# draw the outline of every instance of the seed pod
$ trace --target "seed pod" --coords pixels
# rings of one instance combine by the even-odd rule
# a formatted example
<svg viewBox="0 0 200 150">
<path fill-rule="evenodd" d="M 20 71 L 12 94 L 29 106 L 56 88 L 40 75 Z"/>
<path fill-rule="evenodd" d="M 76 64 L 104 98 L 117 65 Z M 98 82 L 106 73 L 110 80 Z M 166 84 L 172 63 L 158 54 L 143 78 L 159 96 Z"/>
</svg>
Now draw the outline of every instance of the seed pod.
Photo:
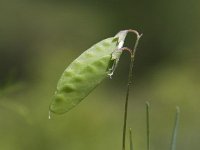
<svg viewBox="0 0 200 150">
<path fill-rule="evenodd" d="M 78 104 L 82 100 L 105 78 L 109 75 L 112 76 L 117 64 L 122 51 L 121 49 L 128 31 L 124 30 L 119 32 L 115 37 L 108 38 L 99 42 L 84 52 L 68 66 L 62 75 L 57 85 L 57 88 L 52 101 L 50 105 L 50 111 L 57 114 L 62 114 L 68 111 Z"/>
</svg>

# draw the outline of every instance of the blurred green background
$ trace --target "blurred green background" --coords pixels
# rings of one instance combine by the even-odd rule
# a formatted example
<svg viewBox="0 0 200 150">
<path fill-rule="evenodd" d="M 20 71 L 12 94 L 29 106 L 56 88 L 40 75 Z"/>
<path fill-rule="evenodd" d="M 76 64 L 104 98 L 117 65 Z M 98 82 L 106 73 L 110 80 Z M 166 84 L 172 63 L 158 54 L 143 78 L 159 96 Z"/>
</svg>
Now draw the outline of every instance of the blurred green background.
<svg viewBox="0 0 200 150">
<path fill-rule="evenodd" d="M 151 101 L 151 138 L 152 149 L 159 150 L 165 150 L 169 149 L 172 128 L 174 119 L 175 107 L 180 105 L 181 111 L 180 127 L 177 144 L 177 149 L 185 150 L 192 149 L 199 149 L 200 131 L 199 107 L 200 103 L 200 41 L 200 1 L 194 0 L 188 1 L 184 0 L 152 1 L 126 0 L 122 1 L 116 0 L 44 0 L 0 0 L 0 7 L 0 130 L 0 150 L 112 150 L 121 150 L 121 145 L 123 110 L 129 62 L 128 52 L 123 54 L 118 68 L 112 80 L 107 79 L 97 88 L 81 103 L 69 113 L 48 120 L 48 108 L 58 80 L 61 74 L 71 61 L 92 45 L 105 38 L 113 36 L 119 31 L 125 29 L 135 29 L 144 34 L 139 45 L 136 57 L 134 73 L 134 86 L 131 90 L 128 121 L 128 127 L 132 127 L 135 150 L 142 150 L 146 149 L 145 138 L 145 101 Z M 133 47 L 134 36 L 128 35 L 125 46 Z"/>
</svg>

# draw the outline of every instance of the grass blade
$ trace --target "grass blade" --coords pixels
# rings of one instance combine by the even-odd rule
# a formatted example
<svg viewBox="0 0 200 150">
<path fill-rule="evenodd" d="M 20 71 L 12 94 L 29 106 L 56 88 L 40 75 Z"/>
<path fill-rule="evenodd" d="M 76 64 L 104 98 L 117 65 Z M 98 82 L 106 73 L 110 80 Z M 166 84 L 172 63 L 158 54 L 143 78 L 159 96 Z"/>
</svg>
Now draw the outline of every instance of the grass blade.
<svg viewBox="0 0 200 150">
<path fill-rule="evenodd" d="M 132 137 L 132 131 L 130 127 L 129 131 L 129 135 L 130 143 L 130 150 L 133 150 L 133 146 Z"/>
<path fill-rule="evenodd" d="M 179 125 L 180 112 L 180 108 L 178 107 L 176 107 L 176 113 L 174 126 L 172 135 L 171 146 L 171 150 L 176 150 L 177 136 L 178 129 Z"/>
<path fill-rule="evenodd" d="M 149 115 L 149 109 L 150 105 L 149 102 L 146 102 L 146 126 L 147 140 L 147 150 L 150 150 L 150 124 L 149 117 L 150 113 Z"/>
</svg>

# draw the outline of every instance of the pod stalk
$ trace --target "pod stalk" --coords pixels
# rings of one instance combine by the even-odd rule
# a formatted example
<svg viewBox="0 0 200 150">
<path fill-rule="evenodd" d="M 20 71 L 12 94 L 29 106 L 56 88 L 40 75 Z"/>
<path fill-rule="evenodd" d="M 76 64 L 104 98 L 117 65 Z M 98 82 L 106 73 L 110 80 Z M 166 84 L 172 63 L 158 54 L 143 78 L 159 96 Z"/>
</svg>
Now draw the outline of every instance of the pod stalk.
<svg viewBox="0 0 200 150">
<path fill-rule="evenodd" d="M 133 49 L 131 51 L 131 57 L 129 69 L 128 81 L 127 86 L 126 95 L 124 109 L 124 116 L 123 129 L 122 144 L 122 150 L 125 150 L 126 146 L 125 147 L 126 136 L 127 120 L 128 105 L 129 99 L 130 87 L 133 82 L 133 69 L 135 57 L 136 50 L 138 46 L 140 38 L 141 38 L 142 34 L 140 34 L 135 30 L 130 29 L 126 31 L 129 32 L 136 34 L 137 37 L 135 38 L 137 38 Z"/>
</svg>

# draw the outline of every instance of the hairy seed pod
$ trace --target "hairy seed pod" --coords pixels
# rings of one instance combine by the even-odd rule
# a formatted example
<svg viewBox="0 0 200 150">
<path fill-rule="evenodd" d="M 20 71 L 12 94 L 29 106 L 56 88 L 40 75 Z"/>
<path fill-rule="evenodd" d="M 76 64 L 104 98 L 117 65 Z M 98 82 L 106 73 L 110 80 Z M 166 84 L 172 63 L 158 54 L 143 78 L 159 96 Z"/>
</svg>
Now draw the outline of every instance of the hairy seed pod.
<svg viewBox="0 0 200 150">
<path fill-rule="evenodd" d="M 122 51 L 121 49 L 123 45 L 125 38 L 127 34 L 127 30 L 119 32 L 116 36 L 103 40 L 93 46 L 84 52 L 68 66 L 62 75 L 57 85 L 57 88 L 52 101 L 50 105 L 50 111 L 57 114 L 62 114 L 68 111 L 78 104 L 82 100 L 105 78 L 109 75 L 111 76 L 115 69 Z"/>
</svg>

